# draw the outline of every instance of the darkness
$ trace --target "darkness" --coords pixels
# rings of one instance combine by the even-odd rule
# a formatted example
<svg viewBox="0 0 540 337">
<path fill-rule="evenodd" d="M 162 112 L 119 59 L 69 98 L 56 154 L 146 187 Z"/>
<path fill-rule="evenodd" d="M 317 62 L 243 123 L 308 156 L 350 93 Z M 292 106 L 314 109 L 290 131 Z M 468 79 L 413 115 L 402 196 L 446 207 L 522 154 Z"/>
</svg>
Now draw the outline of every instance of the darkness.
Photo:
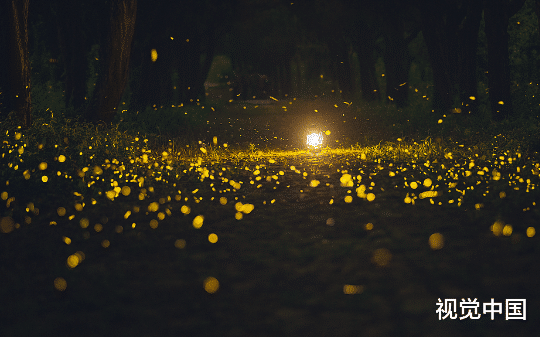
<svg viewBox="0 0 540 337">
<path fill-rule="evenodd" d="M 514 109 L 515 96 L 525 94 L 516 84 L 536 82 L 538 31 L 535 1 L 447 1 L 382 1 L 359 1 L 352 4 L 345 1 L 184 1 L 180 3 L 123 1 L 58 1 L 29 3 L 28 9 L 28 26 L 21 39 L 28 33 L 27 47 L 31 72 L 24 77 L 24 81 L 32 80 L 32 92 L 46 83 L 53 83 L 62 90 L 65 108 L 71 115 L 82 115 L 87 120 L 111 123 L 121 102 L 129 101 L 129 110 L 140 111 L 146 108 L 203 102 L 209 97 L 204 85 L 216 56 L 225 56 L 228 63 L 214 79 L 228 84 L 235 100 L 299 97 L 312 99 L 324 95 L 343 101 L 388 102 L 402 109 L 410 103 L 411 91 L 427 82 L 433 110 L 441 115 L 460 107 L 463 114 L 477 114 L 480 108 L 489 110 L 488 118 L 497 121 L 524 113 L 534 102 L 522 102 Z M 14 109 L 25 116 L 22 99 L 26 86 L 20 83 L 21 74 L 16 65 L 26 62 L 10 47 L 20 42 L 10 34 L 15 30 L 2 30 L 3 49 L 13 51 L 2 55 L 2 64 L 15 66 L 2 67 L 0 86 L 2 90 L 2 117 Z M 509 19 L 520 10 L 523 23 Z M 159 57 L 153 62 L 149 54 L 153 48 Z M 9 22 L 10 10 L 5 10 L 3 22 Z M 15 1 L 23 10 L 25 1 Z"/>
<path fill-rule="evenodd" d="M 139 1 L 135 0 L 5 0 L 0 6 L 0 140 L 0 298 L 0 336 L 96 335 L 137 336 L 359 336 L 531 335 L 539 328 L 538 253 L 539 189 L 540 112 L 540 0 L 316 0 L 310 1 L 246 0 Z M 453 298 L 470 305 L 478 299 L 482 319 L 440 318 L 439 303 Z M 527 319 L 508 318 L 507 300 L 526 299 Z M 492 321 L 485 305 L 492 298 L 503 307 Z M 306 135 L 314 136 L 322 145 L 306 144 Z"/>
</svg>

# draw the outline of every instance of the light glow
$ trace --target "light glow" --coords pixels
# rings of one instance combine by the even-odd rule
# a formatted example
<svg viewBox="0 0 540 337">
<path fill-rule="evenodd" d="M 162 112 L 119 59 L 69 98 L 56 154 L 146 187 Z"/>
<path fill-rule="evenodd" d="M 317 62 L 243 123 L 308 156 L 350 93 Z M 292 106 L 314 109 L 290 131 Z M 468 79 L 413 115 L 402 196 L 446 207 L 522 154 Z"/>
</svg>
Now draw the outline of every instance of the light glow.
<svg viewBox="0 0 540 337">
<path fill-rule="evenodd" d="M 323 133 L 321 132 L 315 132 L 307 135 L 307 145 L 314 148 L 317 148 L 321 146 L 323 141 Z"/>
</svg>

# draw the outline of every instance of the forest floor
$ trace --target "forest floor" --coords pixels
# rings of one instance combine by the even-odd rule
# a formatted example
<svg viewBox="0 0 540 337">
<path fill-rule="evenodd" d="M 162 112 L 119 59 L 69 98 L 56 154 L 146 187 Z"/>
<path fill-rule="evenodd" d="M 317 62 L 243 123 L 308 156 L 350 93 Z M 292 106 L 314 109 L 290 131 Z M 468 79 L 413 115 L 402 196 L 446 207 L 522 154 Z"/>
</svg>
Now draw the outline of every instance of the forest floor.
<svg viewBox="0 0 540 337">
<path fill-rule="evenodd" d="M 331 132 L 326 142 L 346 149 L 350 145 L 389 137 L 389 131 L 345 108 L 336 109 L 316 101 L 286 108 L 282 101 L 271 107 L 257 103 L 237 102 L 228 110 L 216 111 L 207 125 L 206 142 L 211 142 L 213 135 L 252 156 L 208 166 L 209 175 L 173 182 L 147 182 L 144 188 L 131 183 L 131 194 L 97 198 L 80 212 L 73 211 L 74 199 L 70 186 L 35 190 L 35 205 L 41 208 L 30 223 L 13 230 L 7 222 L 9 209 L 1 208 L 4 217 L 0 237 L 0 336 L 169 336 L 504 336 L 509 335 L 532 336 L 538 332 L 540 307 L 538 236 L 527 238 L 526 229 L 538 225 L 539 210 L 523 212 L 523 207 L 537 201 L 537 194 L 509 188 L 507 199 L 482 197 L 482 192 L 460 200 L 455 189 L 431 198 L 419 196 L 429 190 L 426 178 L 436 184 L 440 171 L 424 169 L 422 163 L 362 159 L 360 151 L 292 152 L 303 144 L 303 127 L 313 124 Z M 507 299 L 526 299 L 526 319 L 505 319 Z M 437 300 L 457 299 L 457 319 L 439 319 Z M 461 318 L 461 300 L 478 300 L 481 319 Z M 483 314 L 483 304 L 492 300 L 502 303 L 502 314 Z M 465 182 L 462 189 L 487 183 L 481 176 Z M 64 280 L 68 286 L 60 292 L 54 281 Z M 494 228 L 494 223 L 514 230 L 509 233 Z M 67 267 L 72 255 L 78 255 L 75 266 Z M 88 219 L 90 226 L 82 228 L 80 219 Z M 68 210 L 64 217 L 57 211 L 63 206 Z M 530 184 L 539 182 L 537 173 Z"/>
</svg>

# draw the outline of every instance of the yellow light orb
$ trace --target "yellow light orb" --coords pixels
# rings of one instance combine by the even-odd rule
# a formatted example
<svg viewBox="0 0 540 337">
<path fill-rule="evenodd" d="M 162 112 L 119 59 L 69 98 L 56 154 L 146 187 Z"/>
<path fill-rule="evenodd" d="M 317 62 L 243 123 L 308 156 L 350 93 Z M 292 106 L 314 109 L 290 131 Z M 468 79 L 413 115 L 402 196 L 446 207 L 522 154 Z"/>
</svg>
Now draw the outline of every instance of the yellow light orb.
<svg viewBox="0 0 540 337">
<path fill-rule="evenodd" d="M 219 288 L 219 282 L 216 278 L 212 277 L 209 277 L 204 280 L 204 290 L 211 294 L 215 293 Z"/>
<path fill-rule="evenodd" d="M 435 233 L 430 236 L 428 241 L 431 248 L 431 249 L 436 250 L 442 249 L 444 246 L 444 237 L 442 234 L 438 233 Z"/>
<path fill-rule="evenodd" d="M 197 229 L 202 227 L 204 219 L 204 216 L 200 215 L 199 215 L 195 217 L 193 221 L 193 227 L 197 228 Z"/>
<path fill-rule="evenodd" d="M 54 281 L 54 287 L 59 291 L 64 291 L 67 287 L 67 283 L 64 278 L 60 277 L 57 277 Z"/>
<path fill-rule="evenodd" d="M 211 233 L 210 235 L 209 233 L 208 239 L 210 243 L 216 243 L 218 241 L 218 237 L 215 233 Z"/>
</svg>

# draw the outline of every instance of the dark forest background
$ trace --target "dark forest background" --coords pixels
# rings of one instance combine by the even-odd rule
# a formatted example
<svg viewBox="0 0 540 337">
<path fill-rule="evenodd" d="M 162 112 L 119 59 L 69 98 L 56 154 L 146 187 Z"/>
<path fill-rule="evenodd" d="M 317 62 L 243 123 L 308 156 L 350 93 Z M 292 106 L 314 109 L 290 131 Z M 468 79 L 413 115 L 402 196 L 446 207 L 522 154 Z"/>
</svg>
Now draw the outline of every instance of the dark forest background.
<svg viewBox="0 0 540 337">
<path fill-rule="evenodd" d="M 354 1 L 319 0 L 311 1 L 245 0 L 138 1 L 134 0 L 86 1 L 55 0 L 47 1 L 12 0 L 3 2 L 2 18 L 0 65 L 0 117 L 13 111 L 24 126 L 30 127 L 33 114 L 56 111 L 71 117 L 80 116 L 89 121 L 110 123 L 118 119 L 119 111 L 130 113 L 163 107 L 197 105 L 204 103 L 211 87 L 225 87 L 231 95 L 226 100 L 239 100 L 296 97 L 310 99 L 327 95 L 338 100 L 378 104 L 394 104 L 398 109 L 412 105 L 411 94 L 420 92 L 435 113 L 482 114 L 483 118 L 499 121 L 519 115 L 536 116 L 539 108 L 538 89 L 540 0 L 372 0 Z"/>
<path fill-rule="evenodd" d="M 46 0 L 0 0 L 0 336 L 89 336 L 129 336 L 537 336 L 540 297 L 539 276 L 540 170 L 540 0 Z M 462 299 L 462 313 L 483 310 L 481 320 L 453 319 L 451 307 L 439 300 Z M 506 319 L 499 313 L 490 319 L 506 298 Z"/>
</svg>

